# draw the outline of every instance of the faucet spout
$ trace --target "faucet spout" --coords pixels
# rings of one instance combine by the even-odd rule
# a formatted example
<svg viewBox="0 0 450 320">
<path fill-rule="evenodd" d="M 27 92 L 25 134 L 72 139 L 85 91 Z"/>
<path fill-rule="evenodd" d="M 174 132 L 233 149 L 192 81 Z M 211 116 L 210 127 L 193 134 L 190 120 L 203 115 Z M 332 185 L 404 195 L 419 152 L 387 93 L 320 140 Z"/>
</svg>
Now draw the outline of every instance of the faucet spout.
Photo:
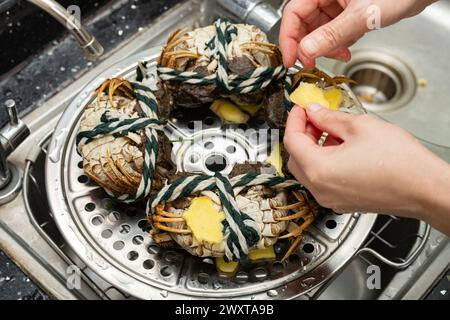
<svg viewBox="0 0 450 320">
<path fill-rule="evenodd" d="M 94 36 L 87 31 L 82 25 L 80 21 L 74 16 L 68 13 L 66 9 L 57 2 L 53 0 L 27 0 L 34 4 L 51 15 L 65 27 L 76 39 L 86 55 L 87 59 L 92 60 L 96 60 L 103 54 L 104 50 L 101 44 L 96 40 Z"/>
</svg>

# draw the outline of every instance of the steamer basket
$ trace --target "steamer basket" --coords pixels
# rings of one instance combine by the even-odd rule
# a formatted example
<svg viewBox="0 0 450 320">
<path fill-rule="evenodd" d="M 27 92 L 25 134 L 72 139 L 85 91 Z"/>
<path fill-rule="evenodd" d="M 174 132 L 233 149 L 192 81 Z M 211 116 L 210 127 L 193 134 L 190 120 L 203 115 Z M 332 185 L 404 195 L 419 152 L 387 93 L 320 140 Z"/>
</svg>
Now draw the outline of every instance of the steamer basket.
<svg viewBox="0 0 450 320">
<path fill-rule="evenodd" d="M 105 79 L 113 77 L 135 78 L 135 69 L 138 61 L 147 61 L 151 73 L 147 83 L 151 88 L 155 87 L 156 60 L 162 48 L 153 49 L 133 56 L 113 66 L 90 83 L 78 94 L 61 117 L 51 141 L 46 159 L 46 187 L 53 216 L 63 236 L 80 258 L 95 272 L 118 289 L 137 298 L 150 299 L 236 298 L 243 299 L 285 299 L 296 298 L 328 280 L 352 258 L 368 235 L 376 218 L 375 214 L 354 214 L 338 215 L 332 212 L 322 212 L 306 234 L 300 248 L 284 263 L 279 262 L 287 244 L 279 241 L 275 247 L 277 260 L 241 265 L 235 277 L 224 277 L 217 273 L 213 260 L 194 257 L 180 249 L 163 249 L 153 243 L 148 233 L 149 226 L 142 206 L 119 205 L 111 206 L 112 202 L 101 188 L 90 181 L 83 173 L 81 159 L 75 148 L 75 139 L 84 107 L 94 99 L 91 94 Z M 225 135 L 218 120 L 209 113 L 188 113 L 178 112 L 165 128 L 165 132 L 174 143 L 173 158 L 179 169 L 211 173 L 208 158 L 219 155 L 225 160 L 223 173 L 228 173 L 235 162 L 264 160 L 270 148 L 267 139 L 259 139 L 258 132 L 243 134 L 242 126 L 231 126 Z M 251 129 L 269 129 L 266 123 L 251 123 Z M 201 130 L 195 127 L 197 120 L 202 122 Z"/>
</svg>

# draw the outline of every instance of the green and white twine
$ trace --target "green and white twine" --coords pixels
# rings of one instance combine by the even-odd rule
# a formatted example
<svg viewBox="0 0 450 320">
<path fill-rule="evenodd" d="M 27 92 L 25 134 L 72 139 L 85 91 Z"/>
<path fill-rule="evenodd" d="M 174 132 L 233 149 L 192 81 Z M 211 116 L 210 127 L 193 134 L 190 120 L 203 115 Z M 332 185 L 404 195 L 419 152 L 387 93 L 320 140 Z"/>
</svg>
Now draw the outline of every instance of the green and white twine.
<svg viewBox="0 0 450 320">
<path fill-rule="evenodd" d="M 130 132 L 136 133 L 143 129 L 146 139 L 144 149 L 144 159 L 143 170 L 139 186 L 135 194 L 125 194 L 121 195 L 116 199 L 126 202 L 131 202 L 142 199 L 150 193 L 151 186 L 155 173 L 156 160 L 158 153 L 158 140 L 157 131 L 162 129 L 159 119 L 159 113 L 157 101 L 151 89 L 137 82 L 131 82 L 135 95 L 141 110 L 140 116 L 136 118 L 115 118 L 111 117 L 105 112 L 101 118 L 101 123 L 96 126 L 92 130 L 80 131 L 77 136 L 77 146 L 79 154 L 82 146 L 95 138 L 101 137 L 105 135 L 112 135 L 116 137 L 126 136 Z M 104 189 L 109 195 L 114 196 L 110 190 Z"/>
<path fill-rule="evenodd" d="M 230 179 L 216 172 L 215 176 L 198 175 L 183 177 L 176 180 L 151 196 L 147 205 L 147 211 L 150 216 L 158 204 L 168 202 L 203 191 L 214 191 L 218 193 L 225 215 L 223 232 L 225 241 L 225 257 L 227 261 L 239 260 L 247 256 L 249 249 L 259 241 L 261 236 L 261 231 L 257 223 L 248 215 L 241 213 L 237 205 L 235 197 L 240 190 L 244 187 L 259 185 L 264 185 L 275 189 L 288 190 L 298 190 L 303 188 L 301 184 L 294 180 L 289 180 L 280 176 L 265 174 L 249 173 L 237 176 Z"/>
</svg>

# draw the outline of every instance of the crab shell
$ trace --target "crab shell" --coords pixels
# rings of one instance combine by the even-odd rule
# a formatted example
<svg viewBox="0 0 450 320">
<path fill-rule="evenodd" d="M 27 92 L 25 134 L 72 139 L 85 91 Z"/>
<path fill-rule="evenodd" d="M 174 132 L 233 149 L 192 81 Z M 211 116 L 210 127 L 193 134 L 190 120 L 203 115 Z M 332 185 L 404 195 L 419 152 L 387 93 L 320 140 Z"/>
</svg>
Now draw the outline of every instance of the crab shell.
<svg viewBox="0 0 450 320">
<path fill-rule="evenodd" d="M 143 169 L 144 158 L 143 149 L 146 138 L 142 132 L 138 133 L 129 132 L 126 136 L 118 137 L 108 134 L 98 137 L 92 139 L 80 147 L 80 152 L 83 159 L 83 168 L 86 175 L 114 196 L 118 197 L 125 194 L 135 194 L 139 186 Z M 139 117 L 138 111 L 139 107 L 138 102 L 134 99 L 117 95 L 108 96 L 105 92 L 99 92 L 96 101 L 85 107 L 84 116 L 80 123 L 80 131 L 90 130 L 98 125 L 103 114 L 107 113 L 110 117 L 123 119 Z M 154 181 L 155 188 L 161 187 L 165 182 L 162 176 L 169 174 L 169 171 L 173 169 L 171 164 L 166 161 L 161 161 L 160 153 L 166 153 L 168 150 L 158 153 L 159 163 L 164 162 L 165 166 L 157 167 L 157 174 Z M 168 139 L 162 134 L 158 136 L 160 142 Z"/>
<path fill-rule="evenodd" d="M 288 216 L 289 210 L 277 210 L 273 207 L 286 206 L 288 201 L 288 195 L 286 191 L 275 191 L 267 187 L 261 186 L 253 186 L 236 196 L 237 205 L 241 212 L 246 214 L 255 220 L 260 228 L 260 240 L 250 249 L 261 249 L 269 247 L 275 244 L 282 232 L 286 231 L 290 222 L 287 220 L 277 220 Z M 209 243 L 205 241 L 200 241 L 191 233 L 169 233 L 171 238 L 192 255 L 203 257 L 223 257 L 225 254 L 225 237 L 221 242 L 214 244 Z M 195 196 L 189 196 L 164 205 L 163 210 L 172 214 L 178 217 L 182 217 L 187 210 Z M 158 244 L 169 240 L 166 233 L 159 233 L 159 230 L 153 228 L 152 237 Z M 222 211 L 220 201 L 215 193 L 207 191 L 201 194 L 210 198 L 215 204 L 217 211 Z M 164 223 L 169 227 L 182 230 L 187 228 L 185 221 L 173 222 Z"/>
<path fill-rule="evenodd" d="M 211 25 L 188 32 L 184 29 L 178 30 L 170 36 L 166 45 L 163 50 L 159 59 L 159 65 L 182 71 L 191 71 L 208 75 L 217 72 L 217 61 L 212 57 L 206 44 L 215 36 L 215 26 Z M 242 75 L 258 67 L 265 66 L 276 67 L 281 64 L 281 55 L 276 45 L 272 44 L 267 40 L 267 36 L 259 29 L 252 25 L 236 24 L 237 33 L 235 39 L 230 42 L 227 51 L 229 74 Z M 197 107 L 211 103 L 218 98 L 225 95 L 215 84 L 203 85 L 187 84 L 175 81 L 165 81 L 160 79 L 158 97 L 162 101 L 161 105 L 167 110 L 162 110 L 161 114 L 168 114 L 167 109 L 171 110 L 177 106 L 188 107 Z M 235 103 L 239 105 L 267 105 L 269 96 L 279 91 L 281 99 L 276 101 L 281 105 L 282 99 L 282 86 L 273 83 L 265 89 L 245 94 L 236 94 L 232 93 L 226 96 Z"/>
</svg>

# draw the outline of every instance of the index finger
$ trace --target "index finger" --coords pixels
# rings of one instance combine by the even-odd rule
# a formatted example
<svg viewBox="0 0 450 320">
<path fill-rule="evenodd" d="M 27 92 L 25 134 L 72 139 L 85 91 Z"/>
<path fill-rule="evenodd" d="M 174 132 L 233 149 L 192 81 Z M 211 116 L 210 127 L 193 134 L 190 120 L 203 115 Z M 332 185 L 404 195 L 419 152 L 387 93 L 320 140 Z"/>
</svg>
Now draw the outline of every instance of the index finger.
<svg viewBox="0 0 450 320">
<path fill-rule="evenodd" d="M 303 61 L 307 57 L 298 57 L 299 52 L 298 47 L 301 40 L 309 33 L 305 25 L 305 20 L 310 16 L 315 14 L 314 11 L 318 10 L 320 6 L 326 5 L 333 1 L 323 0 L 318 0 L 314 1 L 308 0 L 291 0 L 286 6 L 283 12 L 279 38 L 280 49 L 283 55 L 283 62 L 286 67 L 292 67 L 296 61 L 297 57 L 302 58 L 302 63 L 310 64 L 314 62 L 307 59 L 309 61 Z"/>
</svg>

